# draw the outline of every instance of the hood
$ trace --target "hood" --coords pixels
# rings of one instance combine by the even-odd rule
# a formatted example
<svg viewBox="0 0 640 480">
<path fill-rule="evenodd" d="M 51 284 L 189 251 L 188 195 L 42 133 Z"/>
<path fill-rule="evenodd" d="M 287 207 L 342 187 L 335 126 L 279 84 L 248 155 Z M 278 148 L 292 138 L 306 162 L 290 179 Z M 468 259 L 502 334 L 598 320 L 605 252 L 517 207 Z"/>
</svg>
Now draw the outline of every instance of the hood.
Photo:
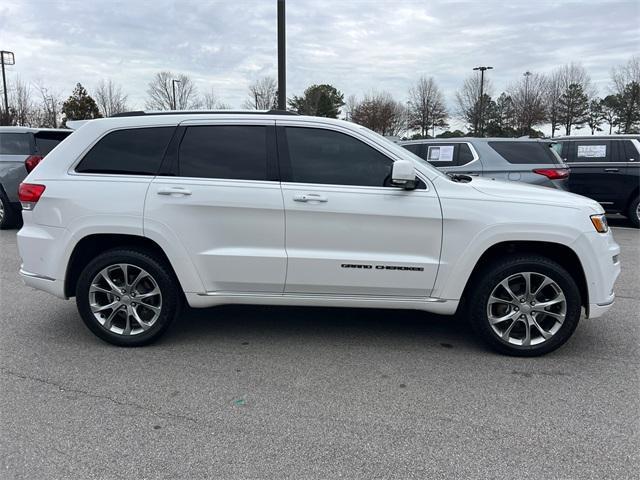
<svg viewBox="0 0 640 480">
<path fill-rule="evenodd" d="M 470 184 L 473 188 L 481 193 L 513 202 L 535 203 L 545 205 L 551 205 L 564 206 L 572 208 L 590 208 L 596 213 L 603 213 L 604 211 L 600 204 L 593 200 L 583 196 L 552 188 L 528 184 L 520 182 L 506 182 L 474 177 Z"/>
</svg>

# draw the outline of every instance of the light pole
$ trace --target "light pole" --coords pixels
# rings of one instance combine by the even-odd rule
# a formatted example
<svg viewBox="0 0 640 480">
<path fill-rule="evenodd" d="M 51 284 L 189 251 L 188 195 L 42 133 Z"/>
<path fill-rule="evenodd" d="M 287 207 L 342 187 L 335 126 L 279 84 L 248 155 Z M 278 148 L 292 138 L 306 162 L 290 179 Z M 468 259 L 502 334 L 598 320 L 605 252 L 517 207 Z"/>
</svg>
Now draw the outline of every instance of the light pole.
<svg viewBox="0 0 640 480">
<path fill-rule="evenodd" d="M 522 135 L 526 135 L 528 132 L 524 130 L 526 127 L 528 131 L 527 125 L 528 121 L 526 112 L 530 111 L 529 94 L 529 77 L 533 74 L 529 71 L 525 71 L 523 75 L 525 78 L 525 90 L 524 103 L 525 121 L 525 125 L 522 126 Z"/>
<path fill-rule="evenodd" d="M 285 19 L 285 0 L 277 0 L 277 32 L 278 62 L 278 110 L 286 110 L 286 53 Z"/>
<path fill-rule="evenodd" d="M 477 136 L 478 132 L 478 126 L 480 130 L 480 136 L 484 135 L 483 134 L 483 92 L 484 76 L 484 72 L 494 68 L 491 66 L 482 66 L 473 68 L 474 71 L 480 71 L 481 73 L 480 96 L 479 101 L 479 115 L 476 116 L 474 130 L 474 132 Z"/>
<path fill-rule="evenodd" d="M 175 85 L 176 83 L 180 83 L 181 81 L 176 79 L 172 79 L 172 83 L 173 101 L 173 108 L 171 109 L 175 110 L 177 109 L 176 100 L 176 94 Z"/>
<path fill-rule="evenodd" d="M 8 122 L 9 117 L 8 102 L 8 98 L 5 73 L 5 65 L 15 65 L 15 60 L 14 53 L 9 51 L 2 50 L 0 53 L 0 60 L 2 72 L 2 76 L 4 97 L 5 114 Z"/>
</svg>

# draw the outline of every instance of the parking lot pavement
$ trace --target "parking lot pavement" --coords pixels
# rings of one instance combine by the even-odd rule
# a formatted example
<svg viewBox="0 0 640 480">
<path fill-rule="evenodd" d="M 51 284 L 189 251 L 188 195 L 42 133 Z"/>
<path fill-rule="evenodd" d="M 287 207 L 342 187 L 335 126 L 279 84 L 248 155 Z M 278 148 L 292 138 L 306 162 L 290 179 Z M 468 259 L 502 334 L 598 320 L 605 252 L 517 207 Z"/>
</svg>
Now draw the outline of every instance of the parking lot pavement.
<svg viewBox="0 0 640 480">
<path fill-rule="evenodd" d="M 569 344 L 544 358 L 522 359 L 499 356 L 479 345 L 463 323 L 415 312 L 336 309 L 228 307 L 188 312 L 155 346 L 124 350 L 101 342 L 82 325 L 73 304 L 23 286 L 19 279 L 15 231 L 0 231 L 0 478 L 222 478 L 227 479 L 280 478 L 577 478 L 581 479 L 636 478 L 640 463 L 640 340 L 640 231 L 614 227 L 614 235 L 622 247 L 623 267 L 614 308 L 603 319 L 583 321 Z"/>
</svg>

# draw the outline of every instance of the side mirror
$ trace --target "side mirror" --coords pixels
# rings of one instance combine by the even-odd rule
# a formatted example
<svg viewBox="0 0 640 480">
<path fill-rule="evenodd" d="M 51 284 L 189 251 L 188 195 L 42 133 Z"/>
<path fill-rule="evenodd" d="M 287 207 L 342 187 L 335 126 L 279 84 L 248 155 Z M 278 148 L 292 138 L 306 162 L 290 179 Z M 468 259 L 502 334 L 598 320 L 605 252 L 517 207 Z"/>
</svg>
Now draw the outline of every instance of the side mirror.
<svg viewBox="0 0 640 480">
<path fill-rule="evenodd" d="M 398 160 L 393 163 L 391 179 L 392 181 L 392 185 L 401 187 L 407 190 L 411 190 L 416 188 L 416 173 L 415 168 L 412 162 L 407 160 Z"/>
</svg>

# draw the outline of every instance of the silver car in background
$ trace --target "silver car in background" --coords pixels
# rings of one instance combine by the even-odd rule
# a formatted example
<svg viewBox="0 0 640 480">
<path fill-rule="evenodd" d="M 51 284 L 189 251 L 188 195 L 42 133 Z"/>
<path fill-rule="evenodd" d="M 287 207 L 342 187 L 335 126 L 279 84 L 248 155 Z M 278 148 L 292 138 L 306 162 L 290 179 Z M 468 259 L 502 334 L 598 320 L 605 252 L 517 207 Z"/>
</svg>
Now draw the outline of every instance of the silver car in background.
<svg viewBox="0 0 640 480">
<path fill-rule="evenodd" d="M 444 139 L 425 139 L 397 142 L 402 146 L 444 172 L 488 177 L 493 179 L 507 181 L 518 181 L 536 185 L 566 190 L 570 170 L 553 148 L 553 142 L 547 140 L 524 138 L 474 138 L 460 137 Z"/>
<path fill-rule="evenodd" d="M 21 208 L 18 198 L 18 186 L 31 170 L 54 148 L 65 138 L 72 133 L 72 130 L 21 127 L 16 126 L 0 127 L 0 229 L 9 228 L 19 225 L 21 221 Z"/>
</svg>

